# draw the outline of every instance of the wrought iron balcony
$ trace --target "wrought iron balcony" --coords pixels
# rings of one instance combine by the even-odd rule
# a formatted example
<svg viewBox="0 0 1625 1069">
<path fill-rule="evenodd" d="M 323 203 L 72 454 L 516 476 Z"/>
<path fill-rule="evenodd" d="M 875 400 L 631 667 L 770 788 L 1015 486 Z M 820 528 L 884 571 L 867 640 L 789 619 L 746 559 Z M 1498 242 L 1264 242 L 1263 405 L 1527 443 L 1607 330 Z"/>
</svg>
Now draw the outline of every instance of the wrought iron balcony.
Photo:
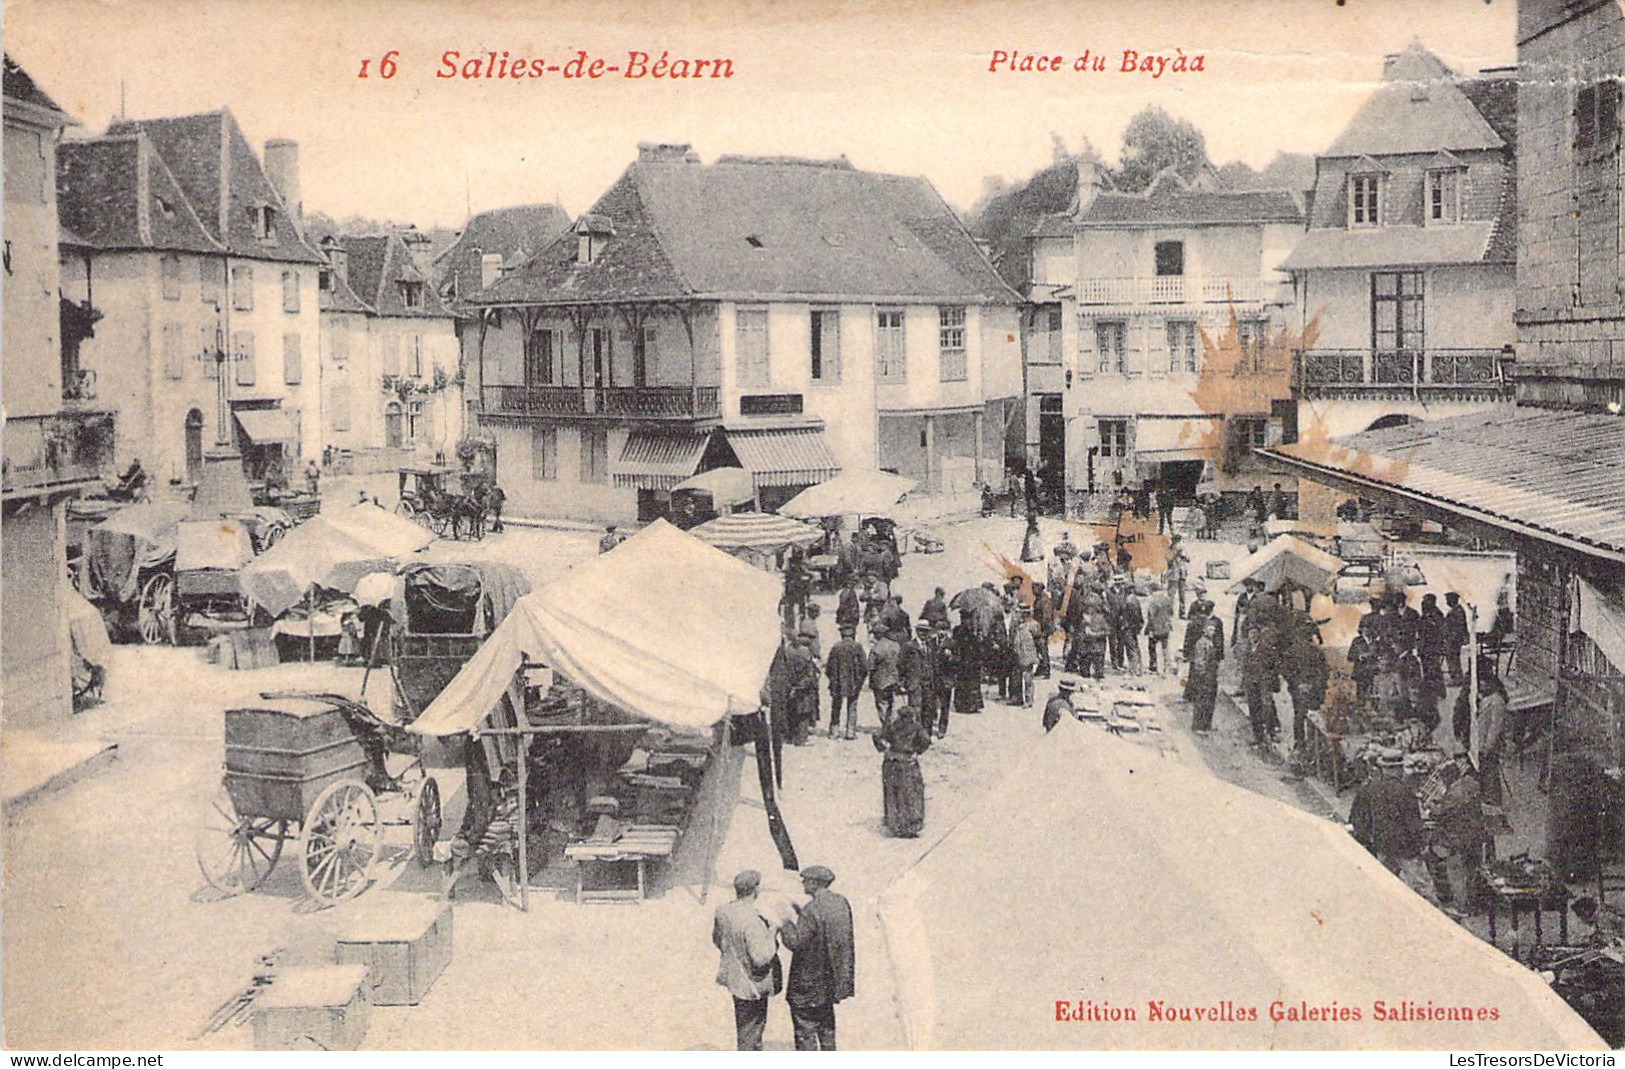
<svg viewBox="0 0 1625 1069">
<path fill-rule="evenodd" d="M 7 416 L 3 429 L 3 470 L 0 474 L 4 497 L 8 499 L 65 490 L 100 482 L 114 465 L 116 441 L 114 413 L 69 410 L 41 415 Z"/>
<path fill-rule="evenodd" d="M 1349 396 L 1381 392 L 1438 395 L 1503 395 L 1511 392 L 1502 367 L 1507 351 L 1499 349 L 1315 349 L 1294 351 L 1294 388 L 1304 396 Z"/>
<path fill-rule="evenodd" d="M 718 418 L 720 414 L 718 386 L 633 386 L 597 387 L 488 384 L 482 389 L 482 410 L 490 415 L 575 419 L 596 419 L 634 421 L 689 421 Z"/>
<path fill-rule="evenodd" d="M 1211 277 L 1176 275 L 1083 279 L 1077 284 L 1078 304 L 1086 306 L 1113 305 L 1176 305 L 1258 303 L 1264 300 L 1265 286 L 1262 277 Z"/>
</svg>

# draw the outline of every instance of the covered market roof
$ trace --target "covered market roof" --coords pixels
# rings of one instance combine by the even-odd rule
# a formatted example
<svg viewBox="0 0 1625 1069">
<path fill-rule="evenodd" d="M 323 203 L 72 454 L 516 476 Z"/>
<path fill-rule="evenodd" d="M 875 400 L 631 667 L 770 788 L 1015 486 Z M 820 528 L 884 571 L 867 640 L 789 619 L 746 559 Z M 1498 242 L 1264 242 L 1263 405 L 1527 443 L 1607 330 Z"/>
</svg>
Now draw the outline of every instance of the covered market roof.
<svg viewBox="0 0 1625 1069">
<path fill-rule="evenodd" d="M 1392 874 L 1338 825 L 1217 778 L 1198 764 L 1114 737 L 1100 728 L 1064 718 L 1051 733 L 1033 739 L 1028 758 L 881 895 L 879 907 L 907 1043 L 911 1049 L 1444 1049 L 1602 1049 L 1602 1040 L 1541 978 L 1438 911 Z M 1299 1020 L 1271 1020 L 1271 1006 L 1298 1011 Z M 1327 1013 L 1332 1005 L 1359 1010 L 1358 1020 Z M 1304 1007 L 1321 1008 L 1315 1020 L 1302 1020 Z"/>
<path fill-rule="evenodd" d="M 1442 420 L 1416 422 L 1327 441 L 1305 441 L 1262 451 L 1262 455 L 1284 462 L 1303 475 L 1329 474 L 1429 503 L 1461 515 L 1530 536 L 1566 543 L 1570 548 L 1625 564 L 1625 419 L 1615 415 L 1518 407 L 1481 412 Z"/>
</svg>

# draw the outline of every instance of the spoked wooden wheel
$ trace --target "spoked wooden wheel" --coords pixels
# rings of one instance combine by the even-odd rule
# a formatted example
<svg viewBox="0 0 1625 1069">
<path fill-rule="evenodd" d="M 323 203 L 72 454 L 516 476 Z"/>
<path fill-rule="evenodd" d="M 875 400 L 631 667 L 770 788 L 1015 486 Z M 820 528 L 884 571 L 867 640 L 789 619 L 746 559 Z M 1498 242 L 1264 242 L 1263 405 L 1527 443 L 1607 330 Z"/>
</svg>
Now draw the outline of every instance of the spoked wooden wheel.
<svg viewBox="0 0 1625 1069">
<path fill-rule="evenodd" d="M 268 526 L 262 535 L 261 552 L 268 550 L 278 543 L 287 532 L 287 528 L 278 522 Z"/>
<path fill-rule="evenodd" d="M 261 885 L 278 863 L 287 834 L 288 822 L 282 819 L 244 816 L 237 813 L 228 791 L 222 786 L 211 803 L 195 839 L 195 854 L 200 870 L 210 885 L 229 895 L 251 892 Z"/>
<path fill-rule="evenodd" d="M 381 853 L 383 829 L 375 796 L 369 788 L 357 781 L 343 781 L 331 785 L 319 795 L 306 818 L 301 833 L 301 876 L 311 898 L 325 905 L 337 903 L 360 894 L 371 881 L 373 868 Z"/>
<path fill-rule="evenodd" d="M 138 601 L 138 629 L 144 644 L 173 644 L 175 640 L 176 613 L 173 578 L 167 574 L 157 574 L 148 579 L 141 590 Z"/>
<path fill-rule="evenodd" d="M 414 856 L 419 866 L 426 867 L 434 863 L 434 847 L 439 838 L 443 825 L 440 797 L 437 781 L 431 776 L 426 776 L 418 794 L 413 821 L 413 834 Z"/>
<path fill-rule="evenodd" d="M 414 507 L 413 502 L 409 499 L 403 498 L 398 503 L 395 509 L 395 513 L 401 517 L 418 523 L 418 510 Z"/>
</svg>

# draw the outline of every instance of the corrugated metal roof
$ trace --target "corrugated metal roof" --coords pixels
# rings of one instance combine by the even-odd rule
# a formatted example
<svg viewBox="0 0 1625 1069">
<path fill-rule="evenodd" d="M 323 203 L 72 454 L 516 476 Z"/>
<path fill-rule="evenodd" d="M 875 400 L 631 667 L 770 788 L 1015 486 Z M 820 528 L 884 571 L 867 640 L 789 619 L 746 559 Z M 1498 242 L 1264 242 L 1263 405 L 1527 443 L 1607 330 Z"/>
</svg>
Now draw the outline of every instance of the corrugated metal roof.
<svg viewBox="0 0 1625 1069">
<path fill-rule="evenodd" d="M 1521 408 L 1507 409 L 1370 431 L 1329 442 L 1304 442 L 1267 451 L 1290 463 L 1296 461 L 1374 482 L 1620 555 L 1625 555 L 1625 418 L 1606 414 Z"/>
<path fill-rule="evenodd" d="M 822 428 L 794 428 L 796 429 L 728 430 L 724 432 L 742 466 L 752 472 L 757 486 L 788 486 L 816 484 L 838 473 L 842 468 L 826 442 Z"/>
<path fill-rule="evenodd" d="M 627 438 L 613 473 L 615 485 L 654 489 L 669 489 L 695 474 L 709 439 L 709 435 L 665 434 L 654 432 L 632 432 Z"/>
</svg>

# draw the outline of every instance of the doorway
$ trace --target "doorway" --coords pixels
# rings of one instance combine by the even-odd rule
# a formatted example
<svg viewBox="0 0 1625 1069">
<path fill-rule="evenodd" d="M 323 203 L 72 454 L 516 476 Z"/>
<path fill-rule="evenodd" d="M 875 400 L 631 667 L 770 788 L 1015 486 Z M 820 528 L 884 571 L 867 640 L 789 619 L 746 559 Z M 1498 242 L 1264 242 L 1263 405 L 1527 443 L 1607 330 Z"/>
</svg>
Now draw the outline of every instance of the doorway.
<svg viewBox="0 0 1625 1069">
<path fill-rule="evenodd" d="M 1066 484 L 1066 445 L 1065 440 L 1066 422 L 1062 406 L 1062 394 L 1039 394 L 1038 456 L 1039 473 L 1046 491 L 1055 492 L 1063 490 Z"/>
<path fill-rule="evenodd" d="M 204 415 L 199 409 L 193 408 L 187 414 L 184 421 L 184 453 L 187 481 L 195 485 L 201 477 L 203 463 L 203 435 Z"/>
<path fill-rule="evenodd" d="M 392 449 L 399 449 L 403 448 L 404 435 L 402 407 L 399 402 L 391 401 L 386 407 L 384 418 L 386 447 Z"/>
</svg>

